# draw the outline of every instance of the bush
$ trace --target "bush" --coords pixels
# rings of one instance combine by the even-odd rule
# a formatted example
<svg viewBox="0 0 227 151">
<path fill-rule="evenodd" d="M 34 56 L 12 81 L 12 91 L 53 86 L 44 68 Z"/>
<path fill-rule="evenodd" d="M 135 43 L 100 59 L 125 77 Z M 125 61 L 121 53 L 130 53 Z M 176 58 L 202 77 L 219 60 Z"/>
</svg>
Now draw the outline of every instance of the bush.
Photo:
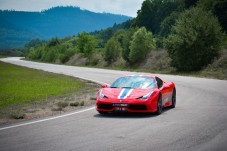
<svg viewBox="0 0 227 151">
<path fill-rule="evenodd" d="M 15 110 L 16 111 L 12 111 L 10 114 L 12 118 L 17 119 L 24 119 L 25 115 L 23 111 L 21 110 Z"/>
<path fill-rule="evenodd" d="M 79 102 L 73 102 L 75 103 L 70 103 L 70 106 L 74 106 L 75 107 L 79 106 Z"/>
<path fill-rule="evenodd" d="M 81 101 L 80 104 L 80 106 L 84 106 L 85 102 L 83 101 Z"/>
<path fill-rule="evenodd" d="M 209 64 L 217 55 L 220 49 L 223 36 L 220 25 L 216 17 L 211 14 L 211 12 L 207 12 L 197 7 L 198 8 L 193 8 L 184 12 L 177 21 L 166 41 L 165 45 L 172 60 L 172 65 L 179 70 L 186 71 L 190 71 L 199 70 L 203 67 Z"/>
<path fill-rule="evenodd" d="M 68 103 L 66 102 L 58 102 L 57 104 L 58 108 L 64 108 L 68 106 Z"/>
</svg>

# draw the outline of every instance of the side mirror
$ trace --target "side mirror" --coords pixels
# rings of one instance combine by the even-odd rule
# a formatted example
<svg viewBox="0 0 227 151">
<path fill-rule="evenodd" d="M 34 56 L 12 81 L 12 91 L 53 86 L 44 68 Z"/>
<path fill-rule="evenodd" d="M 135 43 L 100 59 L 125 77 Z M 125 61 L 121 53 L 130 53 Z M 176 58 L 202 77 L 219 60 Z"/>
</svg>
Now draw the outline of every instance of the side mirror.
<svg viewBox="0 0 227 151">
<path fill-rule="evenodd" d="M 108 88 L 108 85 L 104 84 L 103 86 L 102 84 L 102 88 Z"/>
</svg>

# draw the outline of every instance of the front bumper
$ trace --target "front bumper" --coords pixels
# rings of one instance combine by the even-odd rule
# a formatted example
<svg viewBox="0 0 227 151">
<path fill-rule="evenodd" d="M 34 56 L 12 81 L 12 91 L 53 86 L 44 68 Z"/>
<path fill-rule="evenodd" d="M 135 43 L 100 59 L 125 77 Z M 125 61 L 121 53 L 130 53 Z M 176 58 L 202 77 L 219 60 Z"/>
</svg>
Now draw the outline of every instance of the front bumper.
<svg viewBox="0 0 227 151">
<path fill-rule="evenodd" d="M 97 100 L 96 106 L 96 110 L 100 112 L 110 112 L 108 113 L 115 112 L 126 112 L 143 113 L 147 113 L 156 112 L 157 108 L 156 109 L 156 104 L 152 101 L 132 100 L 125 100 L 122 102 L 121 102 L 118 100 L 112 101 L 112 102 L 108 100 L 103 101 L 101 100 Z"/>
</svg>

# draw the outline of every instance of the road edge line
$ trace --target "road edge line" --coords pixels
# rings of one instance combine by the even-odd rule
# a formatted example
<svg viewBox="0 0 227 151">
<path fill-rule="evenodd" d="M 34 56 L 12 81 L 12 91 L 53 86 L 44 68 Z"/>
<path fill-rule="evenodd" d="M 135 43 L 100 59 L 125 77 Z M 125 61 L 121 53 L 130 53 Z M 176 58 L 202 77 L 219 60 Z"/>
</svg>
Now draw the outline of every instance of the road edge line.
<svg viewBox="0 0 227 151">
<path fill-rule="evenodd" d="M 13 128 L 24 126 L 33 124 L 38 123 L 39 123 L 52 120 L 60 118 L 67 116 L 68 116 L 81 113 L 95 109 L 95 105 L 94 107 L 88 108 L 83 110 L 70 113 L 69 113 L 62 115 L 48 118 L 34 121 L 30 122 L 22 123 L 23 124 L 18 124 L 10 126 L 0 128 L 0 131 Z"/>
</svg>

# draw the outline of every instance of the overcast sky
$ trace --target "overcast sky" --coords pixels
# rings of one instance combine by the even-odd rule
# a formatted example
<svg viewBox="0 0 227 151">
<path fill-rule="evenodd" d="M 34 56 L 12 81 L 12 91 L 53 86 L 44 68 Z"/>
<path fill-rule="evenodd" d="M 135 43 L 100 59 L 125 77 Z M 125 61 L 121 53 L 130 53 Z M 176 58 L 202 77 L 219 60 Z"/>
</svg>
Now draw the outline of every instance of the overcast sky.
<svg viewBox="0 0 227 151">
<path fill-rule="evenodd" d="M 3 10 L 9 10 L 30 11 L 38 11 L 45 10 L 52 7 L 59 6 L 77 6 L 83 9 L 86 9 L 95 12 L 105 12 L 117 14 L 121 14 L 134 17 L 136 16 L 137 12 L 141 7 L 143 0 L 0 0 L 0 9 Z"/>
</svg>

